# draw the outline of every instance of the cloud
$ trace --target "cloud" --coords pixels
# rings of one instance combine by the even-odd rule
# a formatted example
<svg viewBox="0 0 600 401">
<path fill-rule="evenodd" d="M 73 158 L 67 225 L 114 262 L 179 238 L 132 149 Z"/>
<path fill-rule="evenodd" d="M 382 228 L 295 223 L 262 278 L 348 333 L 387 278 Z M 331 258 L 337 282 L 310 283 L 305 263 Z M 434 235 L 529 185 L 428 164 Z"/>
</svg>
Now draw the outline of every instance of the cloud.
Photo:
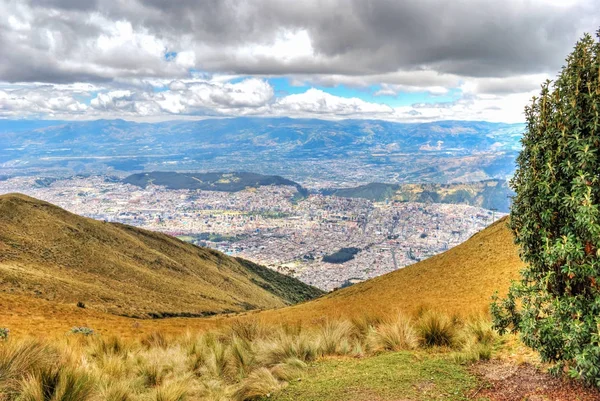
<svg viewBox="0 0 600 401">
<path fill-rule="evenodd" d="M 11 82 L 26 81 L 63 82 L 81 80 L 108 80 L 118 77 L 181 77 L 188 68 L 248 75 L 311 74 L 357 76 L 419 71 L 424 68 L 439 74 L 450 74 L 465 77 L 501 77 L 518 74 L 548 73 L 559 67 L 567 51 L 584 30 L 593 31 L 600 22 L 593 0 L 554 2 L 508 0 L 499 8 L 496 2 L 472 0 L 456 2 L 437 0 L 410 0 L 401 2 L 390 0 L 339 0 L 290 2 L 286 0 L 259 0 L 248 2 L 225 0 L 163 2 L 155 0 L 86 2 L 59 0 L 8 2 L 0 1 L 0 42 L 12 50 L 0 60 L 0 79 Z M 174 64 L 163 56 L 170 50 L 179 54 Z"/>
<path fill-rule="evenodd" d="M 101 116 L 139 117 L 234 115 L 310 115 L 332 118 L 359 116 L 396 119 L 473 118 L 480 116 L 523 118 L 519 108 L 544 79 L 554 76 L 575 41 L 585 31 L 595 31 L 600 23 L 596 0 L 505 0 L 500 7 L 494 1 L 392 0 L 257 0 L 242 2 L 235 0 L 101 0 L 24 0 L 20 1 L 0 0 L 0 91 L 0 116 L 62 116 L 74 118 Z M 340 86 L 367 88 L 377 87 L 375 96 L 400 96 L 406 93 L 427 93 L 432 97 L 460 92 L 461 98 L 450 106 L 431 102 L 428 106 L 393 109 L 387 105 L 327 94 L 327 88 Z M 280 76 L 314 89 L 280 98 L 266 79 Z M 95 89 L 82 94 L 74 89 L 77 84 L 93 85 Z M 512 113 L 494 111 L 504 107 Z"/>
<path fill-rule="evenodd" d="M 274 110 L 276 114 L 292 115 L 324 115 L 328 116 L 332 115 L 344 117 L 357 117 L 363 115 L 368 115 L 372 118 L 384 116 L 391 116 L 394 111 L 391 107 L 383 104 L 369 103 L 357 98 L 345 98 L 332 95 L 317 89 L 311 88 L 304 93 L 289 95 L 278 100 L 274 106 Z"/>
</svg>

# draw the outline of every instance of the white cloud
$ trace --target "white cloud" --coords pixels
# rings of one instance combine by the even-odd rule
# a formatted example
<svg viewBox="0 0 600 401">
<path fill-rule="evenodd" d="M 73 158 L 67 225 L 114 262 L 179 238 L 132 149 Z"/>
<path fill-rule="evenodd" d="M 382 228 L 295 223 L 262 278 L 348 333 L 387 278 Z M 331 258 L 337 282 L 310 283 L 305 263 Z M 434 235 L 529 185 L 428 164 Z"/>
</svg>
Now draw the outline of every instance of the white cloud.
<svg viewBox="0 0 600 401">
<path fill-rule="evenodd" d="M 277 114 L 285 114 L 316 115 L 332 117 L 358 117 L 362 115 L 368 115 L 372 118 L 380 117 L 385 115 L 390 116 L 393 114 L 393 110 L 390 106 L 382 104 L 370 103 L 357 98 L 347 98 L 332 95 L 318 89 L 312 88 L 303 93 L 290 95 L 280 98 L 274 105 L 273 108 Z"/>
</svg>

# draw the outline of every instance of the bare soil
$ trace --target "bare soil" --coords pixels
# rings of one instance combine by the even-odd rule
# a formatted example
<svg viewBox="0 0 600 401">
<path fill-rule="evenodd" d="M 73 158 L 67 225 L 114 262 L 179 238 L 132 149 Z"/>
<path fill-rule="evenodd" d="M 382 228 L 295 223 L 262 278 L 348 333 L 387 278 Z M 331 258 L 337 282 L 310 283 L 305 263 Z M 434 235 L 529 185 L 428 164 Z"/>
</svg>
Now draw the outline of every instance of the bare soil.
<svg viewBox="0 0 600 401">
<path fill-rule="evenodd" d="M 555 377 L 530 364 L 515 365 L 510 363 L 499 361 L 481 362 L 473 367 L 473 372 L 484 380 L 486 384 L 471 394 L 470 398 L 474 399 L 487 398 L 493 401 L 600 401 L 600 390 L 586 387 L 572 379 Z"/>
</svg>

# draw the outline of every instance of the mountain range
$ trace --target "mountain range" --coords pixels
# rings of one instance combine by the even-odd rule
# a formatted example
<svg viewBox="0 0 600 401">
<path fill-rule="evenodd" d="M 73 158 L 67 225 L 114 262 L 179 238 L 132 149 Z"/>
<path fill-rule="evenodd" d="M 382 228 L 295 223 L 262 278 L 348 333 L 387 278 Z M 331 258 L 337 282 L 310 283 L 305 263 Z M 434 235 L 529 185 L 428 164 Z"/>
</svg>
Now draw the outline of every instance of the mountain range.
<svg viewBox="0 0 600 401">
<path fill-rule="evenodd" d="M 429 182 L 443 183 L 476 181 L 493 178 L 504 179 L 513 174 L 515 157 L 519 150 L 523 125 L 465 121 L 445 121 L 430 123 L 398 123 L 374 120 L 350 120 L 334 121 L 311 119 L 270 118 L 231 118 L 193 121 L 172 121 L 157 123 L 139 123 L 121 120 L 76 121 L 22 121 L 0 120 L 0 176 L 31 174 L 51 176 L 93 173 L 160 171 L 252 171 L 262 174 L 283 175 L 304 185 L 319 180 L 353 183 L 384 182 L 398 183 Z"/>
</svg>

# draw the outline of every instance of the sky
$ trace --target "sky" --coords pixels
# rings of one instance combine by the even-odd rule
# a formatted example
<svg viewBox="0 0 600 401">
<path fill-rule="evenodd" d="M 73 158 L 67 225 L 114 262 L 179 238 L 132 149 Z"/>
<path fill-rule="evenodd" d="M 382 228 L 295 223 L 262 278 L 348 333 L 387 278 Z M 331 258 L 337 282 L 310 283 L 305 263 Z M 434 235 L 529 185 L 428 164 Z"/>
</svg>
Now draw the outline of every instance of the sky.
<svg viewBox="0 0 600 401">
<path fill-rule="evenodd" d="M 0 0 L 0 119 L 50 119 L 71 120 L 117 118 L 140 121 L 155 121 L 228 116 L 277 116 L 332 119 L 361 118 L 397 121 L 472 120 L 523 122 L 523 110 L 544 80 L 555 77 L 573 46 L 585 32 L 594 34 L 600 26 L 597 0 L 403 0 Z"/>
</svg>

